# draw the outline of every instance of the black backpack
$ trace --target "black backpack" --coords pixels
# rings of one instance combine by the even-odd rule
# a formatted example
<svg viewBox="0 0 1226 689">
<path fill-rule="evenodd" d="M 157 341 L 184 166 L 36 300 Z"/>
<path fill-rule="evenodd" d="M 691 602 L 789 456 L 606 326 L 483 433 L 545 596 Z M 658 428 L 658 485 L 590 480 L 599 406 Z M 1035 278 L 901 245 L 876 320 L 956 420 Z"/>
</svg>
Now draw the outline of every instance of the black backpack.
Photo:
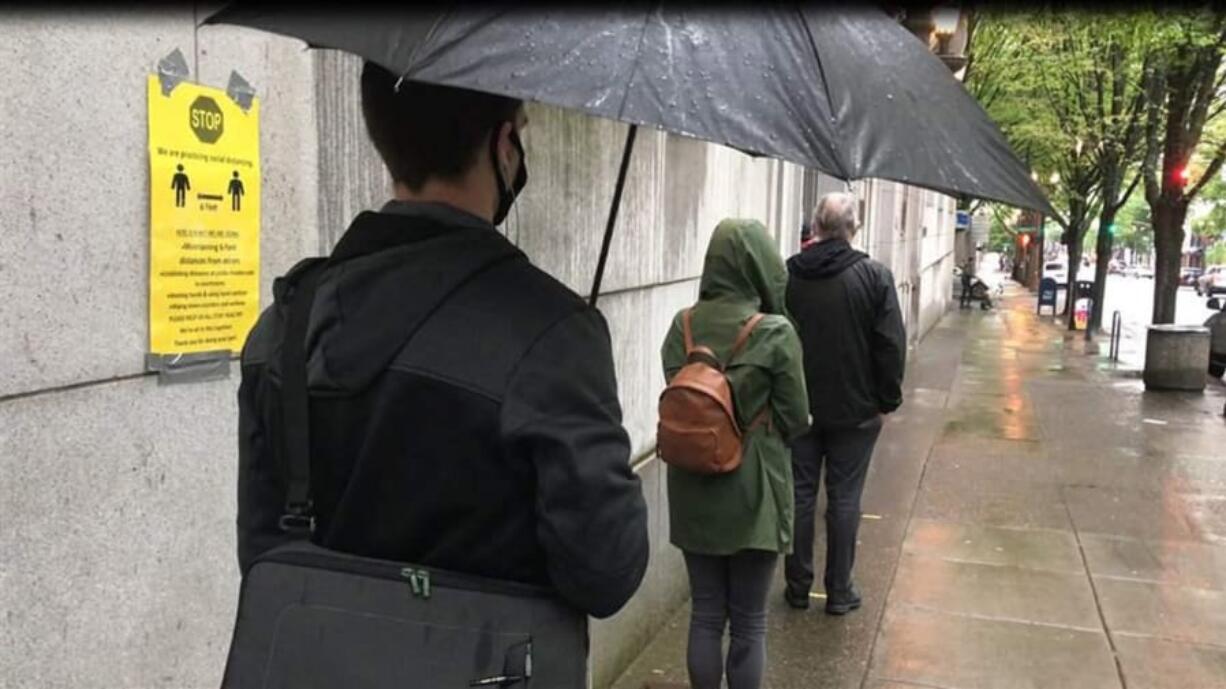
<svg viewBox="0 0 1226 689">
<path fill-rule="evenodd" d="M 328 549 L 310 542 L 315 525 L 311 502 L 305 336 L 316 283 L 327 261 L 312 258 L 288 294 L 289 308 L 281 350 L 282 376 L 281 396 L 286 432 L 283 440 L 288 472 L 286 508 L 280 526 L 295 539 L 260 555 L 243 578 L 235 627 L 223 680 L 225 689 L 387 689 L 471 687 L 508 687 L 574 689 L 587 686 L 588 617 L 544 588 L 435 569 L 429 566 L 368 558 Z M 460 282 L 478 271 L 475 265 Z"/>
</svg>

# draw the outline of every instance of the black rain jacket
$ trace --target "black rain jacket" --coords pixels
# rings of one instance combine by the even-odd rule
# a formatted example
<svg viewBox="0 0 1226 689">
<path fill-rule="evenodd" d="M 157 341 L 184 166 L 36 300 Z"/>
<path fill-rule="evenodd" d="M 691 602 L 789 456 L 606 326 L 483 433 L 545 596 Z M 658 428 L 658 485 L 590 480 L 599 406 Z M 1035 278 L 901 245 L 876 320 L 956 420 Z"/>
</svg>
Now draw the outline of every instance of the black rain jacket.
<svg viewBox="0 0 1226 689">
<path fill-rule="evenodd" d="M 320 276 L 307 334 L 312 491 L 317 519 L 315 542 L 343 552 L 552 587 L 575 606 L 595 617 L 609 616 L 622 607 L 640 584 L 648 561 L 647 514 L 638 479 L 629 465 L 630 444 L 621 420 L 608 328 L 601 314 L 530 262 L 486 221 L 442 204 L 391 202 L 381 212 L 362 212 L 343 236 Z M 258 555 L 287 539 L 276 525 L 285 503 L 278 351 L 287 313 L 285 298 L 306 262 L 276 281 L 276 302 L 262 313 L 243 350 L 239 400 L 238 557 L 244 574 Z"/>
<path fill-rule="evenodd" d="M 906 337 L 892 274 L 889 269 L 853 248 L 843 239 L 827 239 L 812 245 L 788 260 L 787 310 L 796 323 L 804 351 L 804 364 L 813 428 L 830 429 L 852 427 L 880 413 L 891 413 L 901 405 L 906 351 Z"/>
</svg>

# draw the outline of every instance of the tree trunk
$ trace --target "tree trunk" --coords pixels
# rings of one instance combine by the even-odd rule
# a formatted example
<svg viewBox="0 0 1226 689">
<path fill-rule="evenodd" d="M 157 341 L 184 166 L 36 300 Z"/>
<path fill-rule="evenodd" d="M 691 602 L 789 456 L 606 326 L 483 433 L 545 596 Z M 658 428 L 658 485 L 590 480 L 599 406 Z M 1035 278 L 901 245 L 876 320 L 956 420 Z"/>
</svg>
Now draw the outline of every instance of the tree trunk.
<svg viewBox="0 0 1226 689">
<path fill-rule="evenodd" d="M 1155 275 L 1154 295 L 1152 319 L 1153 324 L 1169 324 L 1175 321 L 1182 246 L 1184 237 L 1183 226 L 1187 213 L 1187 203 L 1164 198 L 1153 208 L 1154 242 L 1156 257 L 1154 269 Z"/>
<path fill-rule="evenodd" d="M 1096 261 L 1092 309 L 1088 327 L 1090 331 L 1096 333 L 1101 330 L 1104 314 L 1105 289 L 1114 246 L 1114 237 L 1112 232 L 1106 229 L 1113 227 L 1116 213 L 1105 203 L 1100 219 L 1096 245 Z"/>
</svg>

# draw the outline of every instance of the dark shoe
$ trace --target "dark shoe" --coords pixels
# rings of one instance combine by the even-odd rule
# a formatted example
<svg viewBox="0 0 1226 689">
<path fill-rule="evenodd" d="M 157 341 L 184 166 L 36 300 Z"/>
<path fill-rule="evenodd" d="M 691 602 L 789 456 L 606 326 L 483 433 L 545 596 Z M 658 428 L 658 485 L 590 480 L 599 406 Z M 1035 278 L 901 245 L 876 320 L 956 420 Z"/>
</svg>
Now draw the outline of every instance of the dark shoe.
<svg viewBox="0 0 1226 689">
<path fill-rule="evenodd" d="M 790 607 L 801 610 L 807 610 L 810 606 L 810 600 L 807 593 L 798 595 L 794 594 L 790 589 L 785 588 L 784 593 L 785 600 Z"/>
<path fill-rule="evenodd" d="M 861 607 L 862 602 L 860 594 L 854 583 L 847 592 L 841 593 L 828 592 L 827 599 L 825 606 L 825 613 L 832 615 L 844 615 Z"/>
</svg>

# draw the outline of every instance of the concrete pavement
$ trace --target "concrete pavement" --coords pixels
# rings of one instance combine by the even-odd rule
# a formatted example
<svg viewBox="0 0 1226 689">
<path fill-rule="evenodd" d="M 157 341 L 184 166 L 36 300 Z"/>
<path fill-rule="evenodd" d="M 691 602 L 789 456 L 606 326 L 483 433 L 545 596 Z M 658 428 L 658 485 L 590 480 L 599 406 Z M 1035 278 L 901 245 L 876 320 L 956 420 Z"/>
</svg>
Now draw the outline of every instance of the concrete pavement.
<svg viewBox="0 0 1226 689">
<path fill-rule="evenodd" d="M 1096 347 L 1034 315 L 1034 297 L 1012 284 L 999 310 L 953 312 L 926 338 L 909 362 L 906 403 L 888 422 L 876 450 L 865 496 L 856 577 L 865 598 L 864 608 L 843 618 L 822 613 L 819 590 L 809 612 L 791 610 L 782 600 L 782 572 L 778 572 L 769 605 L 768 686 L 773 689 L 828 688 L 883 689 L 1159 688 L 1204 689 L 1226 687 L 1226 423 L 1221 414 L 1226 387 L 1212 380 L 1204 394 L 1144 393 L 1138 370 L 1107 363 Z M 684 662 L 688 608 L 680 610 L 615 685 L 615 689 L 687 686 Z"/>
</svg>

